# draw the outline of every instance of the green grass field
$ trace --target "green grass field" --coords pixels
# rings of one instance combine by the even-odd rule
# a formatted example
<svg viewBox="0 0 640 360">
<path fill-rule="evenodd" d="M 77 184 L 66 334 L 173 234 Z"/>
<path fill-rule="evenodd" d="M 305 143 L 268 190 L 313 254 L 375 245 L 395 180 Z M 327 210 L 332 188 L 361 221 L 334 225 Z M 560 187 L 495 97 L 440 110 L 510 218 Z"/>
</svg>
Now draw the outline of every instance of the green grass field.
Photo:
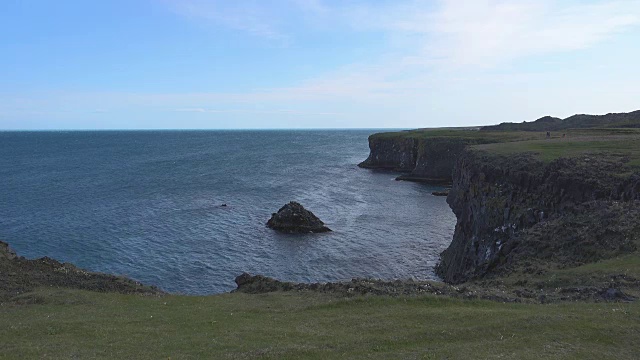
<svg viewBox="0 0 640 360">
<path fill-rule="evenodd" d="M 150 297 L 65 290 L 42 289 L 22 297 L 21 304 L 1 304 L 0 312 L 0 358 L 82 358 L 137 358 L 160 359 L 210 358 L 223 359 L 249 358 L 286 359 L 376 358 L 385 359 L 465 359 L 469 358 L 504 359 L 588 359 L 635 359 L 640 349 L 640 304 L 594 303 L 540 305 L 505 304 L 483 301 L 465 301 L 429 296 L 407 298 L 363 297 L 341 299 L 315 293 L 274 293 L 262 295 L 249 295 L 238 293 L 204 297 L 174 296 Z"/>
<path fill-rule="evenodd" d="M 436 129 L 423 129 L 395 132 L 378 133 L 371 136 L 379 139 L 392 138 L 407 138 L 422 139 L 439 138 L 462 139 L 466 140 L 470 142 L 481 143 L 516 141 L 542 139 L 545 135 L 537 132 L 513 131 L 515 132 L 497 132 L 481 131 L 464 128 L 438 128 Z"/>
<path fill-rule="evenodd" d="M 474 148 L 494 154 L 511 154 L 521 152 L 533 153 L 546 163 L 562 157 L 571 157 L 588 154 L 593 154 L 629 158 L 629 166 L 640 167 L 640 131 L 636 129 L 618 129 L 600 130 L 568 130 L 566 139 L 556 133 L 552 139 L 531 140 L 478 145 Z"/>
</svg>

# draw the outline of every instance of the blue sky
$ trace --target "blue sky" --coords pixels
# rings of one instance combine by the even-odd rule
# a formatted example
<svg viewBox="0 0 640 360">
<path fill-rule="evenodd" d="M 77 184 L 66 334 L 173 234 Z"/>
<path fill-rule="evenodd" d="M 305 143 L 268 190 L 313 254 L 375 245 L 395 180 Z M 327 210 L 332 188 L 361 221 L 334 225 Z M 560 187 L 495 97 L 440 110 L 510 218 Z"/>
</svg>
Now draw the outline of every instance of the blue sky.
<svg viewBox="0 0 640 360">
<path fill-rule="evenodd" d="M 625 112 L 640 109 L 640 0 L 368 0 L 37 0 L 4 0 L 0 2 L 0 129 L 167 129 L 288 128 L 404 128 L 490 124 L 506 121 L 522 122 L 548 115 L 564 117 L 577 113 Z"/>
</svg>

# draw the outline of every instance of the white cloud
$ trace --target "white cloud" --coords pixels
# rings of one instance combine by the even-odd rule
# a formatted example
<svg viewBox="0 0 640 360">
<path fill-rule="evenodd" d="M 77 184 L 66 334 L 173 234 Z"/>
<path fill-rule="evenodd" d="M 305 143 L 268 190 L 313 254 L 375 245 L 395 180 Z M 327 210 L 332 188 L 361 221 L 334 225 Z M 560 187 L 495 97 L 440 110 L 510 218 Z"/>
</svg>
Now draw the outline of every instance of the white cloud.
<svg viewBox="0 0 640 360">
<path fill-rule="evenodd" d="M 361 31 L 372 30 L 385 31 L 389 36 L 395 35 L 414 36 L 413 46 L 405 48 L 406 62 L 412 63 L 483 67 L 499 65 L 512 60 L 528 56 L 583 49 L 590 47 L 612 36 L 640 23 L 640 1 L 635 0 L 607 1 L 513 0 L 441 0 L 436 2 L 420 0 L 376 4 L 361 4 L 335 11 L 354 28 Z"/>
<path fill-rule="evenodd" d="M 389 38 L 396 36 L 410 37 L 411 41 L 403 43 L 403 49 L 392 48 L 402 59 L 402 63 L 431 65 L 492 67 L 523 57 L 588 48 L 614 35 L 640 23 L 640 0 L 595 1 L 563 0 L 442 0 L 366 1 L 330 2 L 319 0 L 273 0 L 268 2 L 253 0 L 235 1 L 213 0 L 165 0 L 179 14 L 193 18 L 208 20 L 235 29 L 267 38 L 290 41 L 297 31 L 311 31 L 319 29 L 287 29 L 287 25 L 295 21 L 298 14 L 304 13 L 326 24 L 321 29 L 340 27 L 349 28 L 353 31 L 381 31 Z"/>
<path fill-rule="evenodd" d="M 495 66 L 522 57 L 583 49 L 591 47 L 613 35 L 639 23 L 640 5 L 639 1 L 602 1 L 587 4 L 545 0 L 527 1 L 499 1 L 493 0 L 473 1 L 448 0 L 443 2 L 443 6 L 434 16 L 434 24 L 432 32 L 439 37 L 435 42 L 436 54 L 444 60 L 459 65 Z M 423 53 L 429 53 L 426 48 Z"/>
</svg>

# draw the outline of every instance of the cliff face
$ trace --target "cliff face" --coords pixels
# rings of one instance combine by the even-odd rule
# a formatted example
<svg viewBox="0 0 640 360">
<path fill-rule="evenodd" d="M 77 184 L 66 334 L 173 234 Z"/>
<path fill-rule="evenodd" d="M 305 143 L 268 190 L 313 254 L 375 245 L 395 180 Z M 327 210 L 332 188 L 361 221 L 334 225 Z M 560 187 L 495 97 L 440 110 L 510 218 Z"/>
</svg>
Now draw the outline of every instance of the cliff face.
<svg viewBox="0 0 640 360">
<path fill-rule="evenodd" d="M 625 159 L 588 157 L 564 158 L 545 164 L 529 155 L 491 156 L 472 150 L 464 150 L 458 159 L 453 174 L 453 185 L 447 200 L 458 219 L 452 244 L 441 254 L 441 262 L 436 271 L 446 282 L 459 283 L 488 274 L 508 271 L 531 262 L 540 263 L 553 262 L 569 266 L 617 255 L 633 248 L 640 226 L 633 201 L 640 198 L 640 175 L 613 176 L 626 167 Z"/>
<path fill-rule="evenodd" d="M 468 143 L 466 139 L 444 138 L 431 138 L 427 139 L 407 137 L 399 135 L 395 137 L 373 135 L 369 138 L 370 156 L 358 166 L 365 168 L 394 170 L 407 173 L 397 178 L 400 180 L 421 181 L 439 183 L 450 183 L 453 169 L 457 158 Z"/>
<path fill-rule="evenodd" d="M 369 137 L 370 156 L 360 167 L 388 169 L 405 172 L 399 179 L 436 183 L 447 182 L 452 184 L 447 200 L 458 219 L 452 243 L 441 255 L 441 261 L 436 271 L 447 283 L 461 283 L 473 279 L 513 273 L 539 272 L 589 263 L 634 251 L 640 244 L 640 173 L 629 165 L 640 161 L 640 149 L 636 146 L 640 133 L 607 131 L 569 134 L 570 140 L 547 141 L 517 133 L 442 129 L 427 129 L 408 132 L 376 134 Z M 602 141 L 602 136 L 611 136 L 611 141 Z M 484 146 L 471 146 L 479 144 L 495 144 Z"/>
<path fill-rule="evenodd" d="M 415 167 L 418 149 L 418 142 L 415 138 L 397 137 L 382 137 L 374 135 L 369 137 L 369 141 L 370 155 L 365 161 L 359 164 L 359 167 L 375 169 L 386 169 L 403 172 L 411 172 Z"/>
<path fill-rule="evenodd" d="M 461 139 L 437 138 L 433 139 L 421 139 L 418 144 L 418 149 L 415 166 L 411 173 L 403 178 L 410 180 L 412 177 L 419 178 L 451 181 L 454 166 L 458 158 L 469 142 Z"/>
</svg>

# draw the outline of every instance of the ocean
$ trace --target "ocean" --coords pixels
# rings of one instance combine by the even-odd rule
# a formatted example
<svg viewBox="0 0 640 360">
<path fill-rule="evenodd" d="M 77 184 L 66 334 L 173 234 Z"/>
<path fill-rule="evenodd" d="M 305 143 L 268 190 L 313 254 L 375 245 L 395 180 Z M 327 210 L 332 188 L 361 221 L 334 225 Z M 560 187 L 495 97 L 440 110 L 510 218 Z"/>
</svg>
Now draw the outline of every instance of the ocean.
<svg viewBox="0 0 640 360">
<path fill-rule="evenodd" d="M 127 276 L 170 292 L 189 294 L 215 294 L 235 289 L 234 278 L 243 272 L 271 276 L 281 280 L 301 282 L 339 281 L 359 277 L 386 279 L 437 279 L 433 269 L 441 253 L 451 241 L 456 220 L 443 197 L 432 196 L 431 192 L 442 188 L 414 183 L 393 181 L 397 174 L 361 169 L 356 166 L 368 156 L 367 138 L 374 130 L 276 130 L 270 131 L 146 131 L 0 132 L 0 240 L 7 242 L 21 255 L 30 258 L 48 256 L 89 270 Z M 324 221 L 334 231 L 329 233 L 297 235 L 279 234 L 264 226 L 271 214 L 291 200 L 298 201 Z"/>
</svg>

